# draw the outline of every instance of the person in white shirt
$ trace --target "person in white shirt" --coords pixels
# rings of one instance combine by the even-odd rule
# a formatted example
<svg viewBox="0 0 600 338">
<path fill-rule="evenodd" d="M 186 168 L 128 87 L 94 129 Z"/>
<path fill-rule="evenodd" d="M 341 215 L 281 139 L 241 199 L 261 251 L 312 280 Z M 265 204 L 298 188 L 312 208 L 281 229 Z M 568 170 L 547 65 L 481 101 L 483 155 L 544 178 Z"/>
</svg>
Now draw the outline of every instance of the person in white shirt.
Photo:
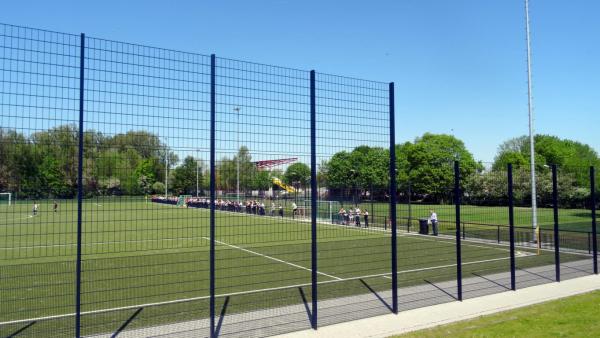
<svg viewBox="0 0 600 338">
<path fill-rule="evenodd" d="M 431 222 L 433 233 L 434 236 L 438 236 L 438 218 L 436 213 L 432 210 L 430 210 L 430 212 L 429 221 Z"/>
<path fill-rule="evenodd" d="M 361 210 L 357 207 L 356 206 L 355 213 L 355 224 L 357 227 L 361 227 L 360 220 Z"/>
<path fill-rule="evenodd" d="M 298 209 L 296 204 L 294 203 L 296 202 L 292 202 L 292 218 L 295 218 L 296 212 L 297 214 L 297 209 Z"/>
</svg>

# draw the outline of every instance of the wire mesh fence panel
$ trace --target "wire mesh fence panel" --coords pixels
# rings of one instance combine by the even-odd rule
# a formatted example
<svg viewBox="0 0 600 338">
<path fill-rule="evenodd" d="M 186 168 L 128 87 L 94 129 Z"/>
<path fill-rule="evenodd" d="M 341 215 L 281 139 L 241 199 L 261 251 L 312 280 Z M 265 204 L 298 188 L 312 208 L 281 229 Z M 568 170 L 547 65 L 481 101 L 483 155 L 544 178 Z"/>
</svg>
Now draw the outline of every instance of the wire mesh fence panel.
<svg viewBox="0 0 600 338">
<path fill-rule="evenodd" d="M 508 176 L 506 170 L 498 169 L 485 169 L 466 174 L 464 178 L 461 211 L 461 228 L 460 235 L 462 239 L 463 278 L 464 298 L 470 298 L 488 294 L 507 291 L 511 289 L 511 254 L 509 246 L 510 238 L 509 233 Z M 527 253 L 519 251 L 519 258 Z"/>
<path fill-rule="evenodd" d="M 565 279 L 575 278 L 593 273 L 592 248 L 592 217 L 590 201 L 590 182 L 589 167 L 582 167 L 563 165 L 557 167 L 557 204 L 559 239 L 560 278 Z"/>
<path fill-rule="evenodd" d="M 319 222 L 318 227 L 318 271 L 323 274 L 319 286 L 319 325 L 323 325 L 390 312 L 392 304 L 391 289 L 391 244 L 389 223 L 389 157 L 390 109 L 389 84 L 368 81 L 317 73 L 315 79 L 316 123 L 316 152 L 318 188 L 318 200 L 335 204 L 335 219 L 331 222 Z"/>
<path fill-rule="evenodd" d="M 456 210 L 454 200 L 454 182 L 455 178 L 453 162 L 443 159 L 431 160 L 431 170 L 424 172 L 408 171 L 402 179 L 402 169 L 399 170 L 399 190 L 398 221 L 401 231 L 398 245 L 399 267 L 399 308 L 405 310 L 458 300 L 457 275 L 456 219 Z M 436 182 L 432 186 L 427 182 Z"/>
<path fill-rule="evenodd" d="M 205 56 L 87 37 L 85 41 L 83 177 L 84 199 L 82 204 L 81 335 L 114 334 L 133 332 L 139 334 L 185 332 L 192 326 L 201 334 L 208 335 L 208 212 L 188 207 L 189 199 L 206 190 L 205 180 L 209 141 L 209 98 L 210 58 Z M 157 327 L 153 332 L 149 327 Z"/>
<path fill-rule="evenodd" d="M 310 92 L 309 72 L 216 57 L 215 71 L 216 83 L 216 202 L 215 231 L 216 335 L 266 336 L 311 327 L 307 310 L 311 301 L 311 238 L 310 213 L 303 201 L 309 198 L 310 166 Z"/>
<path fill-rule="evenodd" d="M 531 170 L 526 166 L 515 166 L 513 174 L 514 188 L 515 242 L 517 253 L 533 251 L 534 255 L 524 256 L 516 259 L 516 272 L 517 288 L 521 288 L 555 281 L 554 237 L 553 233 L 552 188 L 552 176 L 549 168 L 544 167 L 536 169 L 536 195 L 535 222 L 534 218 L 534 210 L 532 202 Z"/>
<path fill-rule="evenodd" d="M 74 332 L 74 311 L 75 289 L 74 284 L 77 222 L 76 205 L 73 200 L 76 194 L 77 160 L 77 135 L 79 84 L 78 80 L 80 43 L 79 36 L 0 24 L 0 191 L 7 199 L 0 207 L 0 336 L 38 337 L 43 336 L 72 336 Z"/>
</svg>

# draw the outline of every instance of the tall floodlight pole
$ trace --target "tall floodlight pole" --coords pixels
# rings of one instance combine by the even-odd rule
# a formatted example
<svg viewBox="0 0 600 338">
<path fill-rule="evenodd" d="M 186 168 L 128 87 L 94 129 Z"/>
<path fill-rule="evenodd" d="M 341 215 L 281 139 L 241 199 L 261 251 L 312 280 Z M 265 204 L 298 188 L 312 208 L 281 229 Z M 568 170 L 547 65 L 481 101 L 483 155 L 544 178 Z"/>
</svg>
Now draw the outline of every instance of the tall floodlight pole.
<svg viewBox="0 0 600 338">
<path fill-rule="evenodd" d="M 530 31 L 529 8 L 529 1 L 525 0 L 526 31 L 527 57 L 527 67 L 528 89 L 528 104 L 529 126 L 530 154 L 531 189 L 532 219 L 532 224 L 534 240 L 538 242 L 538 247 L 540 244 L 538 239 L 539 233 L 537 218 L 537 202 L 536 185 L 535 162 L 534 124 L 533 114 L 532 99 L 531 60 Z"/>
<path fill-rule="evenodd" d="M 237 151 L 238 151 L 236 164 L 237 166 L 237 170 L 236 191 L 236 198 L 239 202 L 240 186 L 240 154 L 239 133 L 239 117 L 240 107 L 236 107 L 232 110 L 236 111 L 237 122 L 236 125 L 236 133 Z"/>
</svg>

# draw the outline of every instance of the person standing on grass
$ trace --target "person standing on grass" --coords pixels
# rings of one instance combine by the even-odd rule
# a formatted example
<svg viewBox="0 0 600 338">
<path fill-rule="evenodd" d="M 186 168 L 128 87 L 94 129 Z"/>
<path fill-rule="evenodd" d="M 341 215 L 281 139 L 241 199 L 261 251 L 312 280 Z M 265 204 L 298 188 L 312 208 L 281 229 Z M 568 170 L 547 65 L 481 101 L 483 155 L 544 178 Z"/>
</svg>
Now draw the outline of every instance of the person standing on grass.
<svg viewBox="0 0 600 338">
<path fill-rule="evenodd" d="M 434 236 L 438 236 L 438 218 L 436 213 L 432 210 L 430 210 L 430 212 L 429 221 L 431 222 L 433 233 Z"/>
<path fill-rule="evenodd" d="M 344 211 L 343 207 L 339 209 L 338 214 L 338 220 L 339 224 L 343 225 L 344 224 L 344 220 L 343 217 Z"/>
<path fill-rule="evenodd" d="M 368 210 L 365 210 L 364 212 L 364 216 L 365 228 L 368 228 L 369 224 L 369 215 Z"/>
<path fill-rule="evenodd" d="M 279 216 L 283 218 L 284 216 L 284 212 L 283 207 L 281 204 L 279 207 Z"/>
<path fill-rule="evenodd" d="M 56 200 L 54 200 L 53 203 L 53 211 L 56 212 L 57 212 L 58 206 L 58 204 Z"/>
<path fill-rule="evenodd" d="M 355 210 L 355 224 L 357 227 L 361 227 L 360 219 L 361 213 L 361 211 L 358 206 L 357 206 Z"/>
<path fill-rule="evenodd" d="M 38 205 L 36 201 L 34 201 L 32 212 L 33 216 L 37 215 L 38 209 Z"/>
<path fill-rule="evenodd" d="M 296 204 L 294 203 L 296 202 L 292 202 L 292 218 L 294 219 L 298 209 Z"/>
</svg>

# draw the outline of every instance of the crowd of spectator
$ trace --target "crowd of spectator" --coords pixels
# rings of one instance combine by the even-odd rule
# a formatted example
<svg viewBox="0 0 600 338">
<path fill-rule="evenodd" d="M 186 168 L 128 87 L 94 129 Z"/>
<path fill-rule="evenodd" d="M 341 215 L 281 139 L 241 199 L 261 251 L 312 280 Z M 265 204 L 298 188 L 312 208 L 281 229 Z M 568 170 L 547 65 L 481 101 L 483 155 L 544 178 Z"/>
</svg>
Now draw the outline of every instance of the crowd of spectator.
<svg viewBox="0 0 600 338">
<path fill-rule="evenodd" d="M 175 196 L 166 197 L 162 196 L 153 196 L 151 200 L 152 202 L 157 203 L 168 204 L 173 205 L 177 205 L 178 203 L 179 198 Z"/>
<path fill-rule="evenodd" d="M 273 216 L 284 217 L 284 210 L 283 205 L 272 202 L 268 208 L 263 201 L 252 200 L 240 201 L 224 199 L 215 199 L 215 209 L 221 211 L 236 212 L 264 216 L 266 215 Z M 361 221 L 362 218 L 365 227 L 369 227 L 369 214 L 367 210 L 363 211 L 357 206 L 354 208 L 351 207 L 347 210 L 342 208 L 338 211 L 337 220 L 333 222 L 343 225 L 354 225 L 362 228 Z M 210 199 L 203 197 L 186 197 L 184 205 L 189 208 L 203 208 L 208 209 L 210 206 Z M 152 196 L 152 202 L 166 204 L 177 205 L 179 201 L 179 197 Z M 297 216 L 298 209 L 294 203 L 292 203 L 292 217 Z"/>
<path fill-rule="evenodd" d="M 241 201 L 222 199 L 217 199 L 215 202 L 215 209 L 220 211 L 241 212 L 248 214 L 260 215 L 262 216 L 266 215 L 284 217 L 284 209 L 282 205 L 278 205 L 273 201 L 268 211 L 264 203 L 256 200 L 251 200 Z M 202 197 L 186 197 L 183 205 L 189 208 L 203 208 L 208 209 L 210 206 L 210 199 Z M 166 204 L 177 205 L 179 201 L 179 197 L 152 196 L 152 202 Z"/>
<path fill-rule="evenodd" d="M 357 205 L 355 209 L 351 207 L 347 210 L 342 207 L 338 212 L 338 223 L 344 225 L 349 225 L 353 224 L 358 227 L 361 227 L 361 218 L 364 218 L 364 226 L 367 227 L 369 226 L 369 214 L 366 209 L 363 213 Z"/>
</svg>

